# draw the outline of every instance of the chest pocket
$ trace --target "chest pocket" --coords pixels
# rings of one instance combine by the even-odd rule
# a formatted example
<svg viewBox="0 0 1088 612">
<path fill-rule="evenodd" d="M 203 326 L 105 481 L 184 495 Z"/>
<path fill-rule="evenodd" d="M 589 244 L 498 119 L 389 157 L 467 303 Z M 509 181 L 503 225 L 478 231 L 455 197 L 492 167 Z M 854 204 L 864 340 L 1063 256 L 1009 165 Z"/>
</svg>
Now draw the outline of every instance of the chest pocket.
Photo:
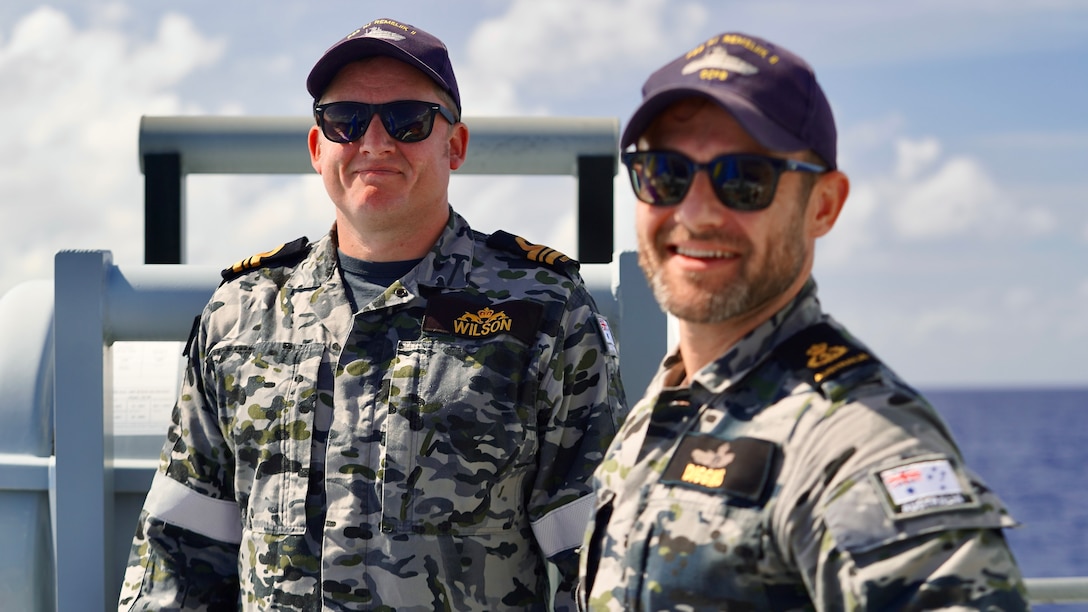
<svg viewBox="0 0 1088 612">
<path fill-rule="evenodd" d="M 390 376 L 382 473 L 382 531 L 400 533 L 465 535 L 509 530 L 524 520 L 523 487 L 535 472 L 536 436 L 535 383 L 526 379 L 531 354 L 528 345 L 510 335 L 502 334 L 482 340 L 443 337 L 400 342 Z"/>
<path fill-rule="evenodd" d="M 306 526 L 305 503 L 311 458 L 311 447 L 319 370 L 325 346 L 319 343 L 303 344 L 262 342 L 247 346 L 229 346 L 215 349 L 208 355 L 218 384 L 220 410 L 227 423 L 235 457 L 235 487 L 246 527 L 253 531 L 275 534 L 296 534 L 304 532 Z"/>
<path fill-rule="evenodd" d="M 627 563 L 644 569 L 630 585 L 627 596 L 641 608 L 657 609 L 685 605 L 700 609 L 699 600 L 716 609 L 727 602 L 751 609 L 770 609 L 760 576 L 760 565 L 766 545 L 764 505 L 772 487 L 779 452 L 777 445 L 766 440 L 744 437 L 727 440 L 708 435 L 690 434 L 682 438 L 658 482 L 650 488 L 638 527 L 642 534 L 639 544 L 629 543 Z"/>
</svg>

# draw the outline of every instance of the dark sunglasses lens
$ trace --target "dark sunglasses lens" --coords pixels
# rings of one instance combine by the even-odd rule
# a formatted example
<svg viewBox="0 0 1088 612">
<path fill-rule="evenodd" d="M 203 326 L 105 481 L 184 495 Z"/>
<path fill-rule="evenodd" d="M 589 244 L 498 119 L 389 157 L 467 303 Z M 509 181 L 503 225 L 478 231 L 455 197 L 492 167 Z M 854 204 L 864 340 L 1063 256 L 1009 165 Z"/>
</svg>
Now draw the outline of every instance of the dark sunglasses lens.
<svg viewBox="0 0 1088 612">
<path fill-rule="evenodd" d="M 367 126 L 370 122 L 367 112 L 362 106 L 352 102 L 336 102 L 326 106 L 321 113 L 321 132 L 334 143 L 349 143 L 359 139 L 367 130 Z"/>
<path fill-rule="evenodd" d="M 410 143 L 418 142 L 427 138 L 431 133 L 437 111 L 430 103 L 412 101 L 385 104 L 380 114 L 381 119 L 386 130 L 393 138 L 401 142 Z"/>
<path fill-rule="evenodd" d="M 719 157 L 711 162 L 709 170 L 711 181 L 720 200 L 728 207 L 736 210 L 749 211 L 761 210 L 769 206 L 773 199 L 778 175 L 777 170 L 771 162 L 762 158 L 731 155 Z"/>
<path fill-rule="evenodd" d="M 637 197 L 644 202 L 658 206 L 667 206 L 679 203 L 687 192 L 692 180 L 693 170 L 691 165 L 683 156 L 665 152 L 640 152 L 630 156 L 628 163 L 632 185 Z"/>
<path fill-rule="evenodd" d="M 322 130 L 326 138 L 333 142 L 348 143 L 359 139 L 366 131 L 370 118 L 367 114 L 367 110 L 364 106 L 351 103 L 334 103 L 325 106 L 322 115 Z"/>
</svg>

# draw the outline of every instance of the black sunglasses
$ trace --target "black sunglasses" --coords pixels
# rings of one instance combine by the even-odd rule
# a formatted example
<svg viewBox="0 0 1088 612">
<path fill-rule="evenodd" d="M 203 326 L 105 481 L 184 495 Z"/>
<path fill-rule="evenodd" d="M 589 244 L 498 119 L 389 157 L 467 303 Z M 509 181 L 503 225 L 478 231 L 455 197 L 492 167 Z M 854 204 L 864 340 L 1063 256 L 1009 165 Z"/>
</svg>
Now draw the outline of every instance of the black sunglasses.
<svg viewBox="0 0 1088 612">
<path fill-rule="evenodd" d="M 346 101 L 314 105 L 314 113 L 317 123 L 325 137 L 331 141 L 344 144 L 356 141 L 364 135 L 373 116 L 377 114 L 388 134 L 396 140 L 405 143 L 412 143 L 424 140 L 431 134 L 436 114 L 441 114 L 451 125 L 457 122 L 452 112 L 439 104 L 425 101 L 406 100 L 377 104 Z"/>
<path fill-rule="evenodd" d="M 728 208 L 741 211 L 755 211 L 767 208 L 773 200 L 779 178 L 783 171 L 797 171 L 819 173 L 826 172 L 826 168 L 815 164 L 754 154 L 727 154 L 719 156 L 706 163 L 697 163 L 685 155 L 674 151 L 633 151 L 622 153 L 622 161 L 628 169 L 633 189 L 639 200 L 655 206 L 671 206 L 679 204 L 687 194 L 699 170 L 706 170 L 718 199 Z"/>
</svg>

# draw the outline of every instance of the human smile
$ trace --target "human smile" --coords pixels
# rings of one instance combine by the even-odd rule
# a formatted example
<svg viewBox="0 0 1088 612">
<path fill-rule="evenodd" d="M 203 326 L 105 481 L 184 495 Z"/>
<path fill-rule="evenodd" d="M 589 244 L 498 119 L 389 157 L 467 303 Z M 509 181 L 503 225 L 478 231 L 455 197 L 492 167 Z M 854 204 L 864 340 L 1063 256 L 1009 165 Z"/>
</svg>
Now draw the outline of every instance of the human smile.
<svg viewBox="0 0 1088 612">
<path fill-rule="evenodd" d="M 734 252 L 722 250 L 699 249 L 688 247 L 676 246 L 671 249 L 674 253 L 685 257 L 701 259 L 733 259 L 739 256 Z"/>
</svg>

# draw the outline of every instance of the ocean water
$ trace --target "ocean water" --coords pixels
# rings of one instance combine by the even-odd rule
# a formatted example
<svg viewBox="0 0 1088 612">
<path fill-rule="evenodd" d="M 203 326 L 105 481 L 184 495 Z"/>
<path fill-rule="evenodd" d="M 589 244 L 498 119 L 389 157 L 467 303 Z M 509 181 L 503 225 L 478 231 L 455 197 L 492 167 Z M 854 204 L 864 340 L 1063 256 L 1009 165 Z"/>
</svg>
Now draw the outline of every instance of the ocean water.
<svg viewBox="0 0 1088 612">
<path fill-rule="evenodd" d="M 1005 533 L 1026 578 L 1088 576 L 1088 398 L 1088 389 L 1043 389 L 922 390 L 950 426 L 968 464 L 999 494 L 1021 526 Z M 1036 610 L 1059 612 L 1088 608 L 1086 604 L 1036 606 Z"/>
</svg>

